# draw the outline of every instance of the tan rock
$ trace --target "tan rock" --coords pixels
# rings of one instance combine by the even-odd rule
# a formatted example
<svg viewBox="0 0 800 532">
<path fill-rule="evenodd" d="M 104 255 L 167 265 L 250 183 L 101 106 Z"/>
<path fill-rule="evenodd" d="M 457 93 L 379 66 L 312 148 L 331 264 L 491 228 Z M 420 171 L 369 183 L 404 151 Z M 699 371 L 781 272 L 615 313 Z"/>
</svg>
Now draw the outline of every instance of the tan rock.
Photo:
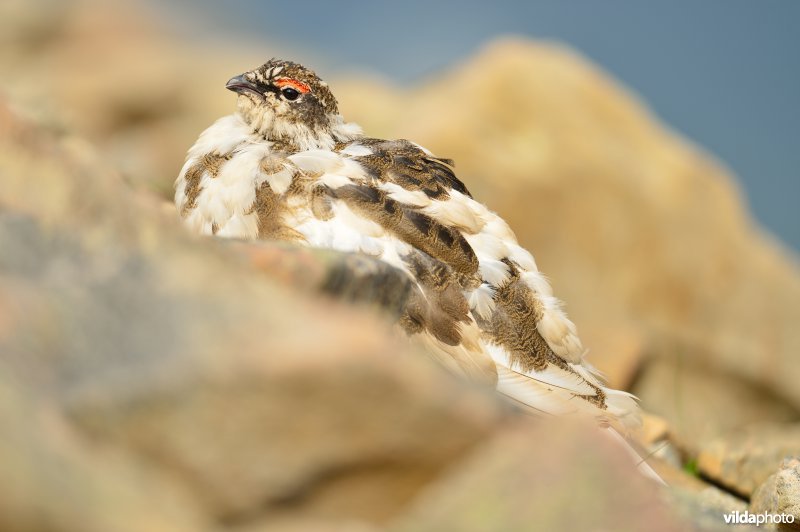
<svg viewBox="0 0 800 532">
<path fill-rule="evenodd" d="M 742 499 L 724 491 L 677 466 L 671 462 L 651 455 L 647 461 L 670 488 L 667 492 L 667 499 L 677 515 L 689 521 L 700 530 L 707 531 L 722 531 L 729 530 L 729 525 L 725 524 L 723 515 L 733 512 L 744 512 L 747 508 L 747 503 Z"/>
<path fill-rule="evenodd" d="M 701 448 L 697 463 L 699 471 L 705 476 L 746 497 L 750 497 L 755 489 L 777 470 L 786 456 L 800 456 L 800 424 L 762 424 L 752 426 L 732 432 L 725 437 L 712 440 Z"/>
<path fill-rule="evenodd" d="M 543 421 L 539 423 L 511 426 L 474 450 L 461 466 L 452 470 L 418 495 L 408 513 L 388 528 L 394 532 L 457 531 L 461 532 L 493 530 L 513 531 L 540 530 L 684 530 L 686 525 L 664 506 L 654 485 L 636 472 L 629 458 L 617 445 L 598 436 L 596 429 Z"/>
<path fill-rule="evenodd" d="M 750 506 L 751 513 L 780 515 L 781 524 L 769 523 L 776 526 L 767 526 L 768 529 L 791 530 L 800 530 L 800 458 L 785 459 L 776 473 L 772 475 L 762 484 L 757 488 L 753 494 Z"/>
<path fill-rule="evenodd" d="M 0 530 L 9 531 L 36 530 L 102 532 L 139 532 L 145 530 L 156 532 L 197 531 L 209 530 L 211 523 L 204 518 L 201 509 L 185 487 L 173 483 L 169 474 L 128 454 L 93 442 L 65 421 L 57 405 L 46 398 L 47 390 L 22 383 L 33 361 L 23 368 L 19 356 L 12 356 L 4 350 L 0 361 L 0 469 L 3 473 L 4 486 L 0 493 Z M 5 350 L 9 347 L 8 341 L 0 341 Z"/>
<path fill-rule="evenodd" d="M 304 316 L 305 323 L 314 325 L 314 335 L 304 340 L 265 324 L 260 342 L 216 354 L 220 359 L 154 360 L 155 367 L 130 368 L 124 380 L 95 378 L 72 388 L 67 398 L 71 420 L 96 439 L 135 450 L 182 479 L 217 517 L 237 521 L 255 512 L 309 514 L 330 519 L 360 518 L 379 521 L 398 512 L 411 495 L 492 428 L 494 417 L 489 398 L 459 393 L 457 385 L 420 360 L 409 360 L 398 348 L 376 340 L 375 333 L 389 334 L 380 328 L 364 333 L 352 327 L 368 325 L 340 309 L 328 308 L 351 321 L 336 334 Z M 161 382 L 145 385 L 150 374 L 157 374 Z"/>
<path fill-rule="evenodd" d="M 579 315 L 572 317 L 582 323 L 580 331 L 581 339 L 585 346 L 590 346 L 587 356 L 594 366 L 602 369 L 603 374 L 611 387 L 619 389 L 630 389 L 639 375 L 647 355 L 646 350 L 647 342 L 640 327 L 618 316 L 609 316 L 596 315 L 583 320 Z"/>
<path fill-rule="evenodd" d="M 765 422 L 781 423 L 798 419 L 798 410 L 779 397 L 751 381 L 727 372 L 719 371 L 691 358 L 685 346 L 675 358 L 663 357 L 655 358 L 644 366 L 633 390 L 645 406 L 655 414 L 669 420 L 672 440 L 688 455 L 696 455 L 700 446 L 711 439 L 724 436 L 733 430 L 753 424 Z"/>
<path fill-rule="evenodd" d="M 670 432 L 670 428 L 668 423 L 664 418 L 648 413 L 642 413 L 642 425 L 639 440 L 643 445 L 650 446 L 657 444 L 668 439 Z"/>
</svg>

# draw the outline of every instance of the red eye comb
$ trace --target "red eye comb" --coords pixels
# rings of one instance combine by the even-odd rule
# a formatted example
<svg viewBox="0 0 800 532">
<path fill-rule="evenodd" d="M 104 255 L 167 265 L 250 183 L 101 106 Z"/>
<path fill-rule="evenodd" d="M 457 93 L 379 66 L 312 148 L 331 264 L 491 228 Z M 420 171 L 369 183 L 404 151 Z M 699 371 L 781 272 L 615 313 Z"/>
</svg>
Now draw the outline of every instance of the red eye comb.
<svg viewBox="0 0 800 532">
<path fill-rule="evenodd" d="M 287 87 L 291 87 L 295 89 L 301 93 L 306 93 L 310 92 L 310 87 L 304 83 L 298 80 L 290 78 L 277 78 L 274 82 L 276 86 L 280 88 Z"/>
</svg>

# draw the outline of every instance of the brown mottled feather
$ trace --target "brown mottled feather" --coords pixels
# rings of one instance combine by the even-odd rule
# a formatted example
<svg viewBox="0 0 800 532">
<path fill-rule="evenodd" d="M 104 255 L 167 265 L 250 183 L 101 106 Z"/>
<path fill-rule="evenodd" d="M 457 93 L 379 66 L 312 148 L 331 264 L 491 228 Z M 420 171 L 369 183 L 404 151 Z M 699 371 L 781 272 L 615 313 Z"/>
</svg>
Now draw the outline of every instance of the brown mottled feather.
<svg viewBox="0 0 800 532">
<path fill-rule="evenodd" d="M 282 217 L 287 205 L 282 201 L 281 196 L 274 192 L 267 182 L 263 182 L 256 190 L 256 197 L 250 212 L 256 212 L 258 219 L 259 238 L 269 238 L 290 241 L 300 241 L 304 240 L 303 236 L 298 232 L 285 224 Z"/>
<path fill-rule="evenodd" d="M 489 321 L 479 321 L 479 325 L 491 336 L 489 340 L 504 347 L 509 354 L 512 361 L 518 364 L 525 371 L 540 371 L 546 368 L 549 361 L 551 350 L 535 328 L 542 314 L 541 304 L 534 296 L 531 290 L 519 277 L 518 271 L 512 265 L 508 280 L 495 289 L 495 309 Z"/>
<path fill-rule="evenodd" d="M 373 179 L 382 182 L 391 182 L 413 191 L 420 190 L 432 199 L 445 200 L 449 197 L 449 191 L 454 190 L 469 196 L 467 188 L 455 175 L 452 168 L 453 160 L 434 157 L 407 140 L 396 140 L 390 141 L 371 138 L 360 138 L 356 142 L 369 148 L 373 154 L 352 157 L 364 167 Z M 337 150 L 344 149 L 348 144 L 341 144 L 336 146 Z"/>
<path fill-rule="evenodd" d="M 260 171 L 267 175 L 272 175 L 285 170 L 287 164 L 292 164 L 287 159 L 277 156 L 269 156 L 263 158 L 260 163 L 259 166 Z"/>
<path fill-rule="evenodd" d="M 185 217 L 189 212 L 195 208 L 197 199 L 202 189 L 200 185 L 203 175 L 207 173 L 212 178 L 216 178 L 223 163 L 231 158 L 231 154 L 221 155 L 217 153 L 210 153 L 205 155 L 196 163 L 189 168 L 185 175 L 186 183 L 184 191 L 187 199 L 181 211 L 181 216 Z"/>
<path fill-rule="evenodd" d="M 320 185 L 315 185 L 310 192 L 310 207 L 313 215 L 318 219 L 324 221 L 330 220 L 334 215 L 331 202 L 331 192 L 328 186 Z"/>
<path fill-rule="evenodd" d="M 563 359 L 555 354 L 535 327 L 542 316 L 542 306 L 529 286 L 520 279 L 519 271 L 515 264 L 506 258 L 504 261 L 509 268 L 510 275 L 506 282 L 495 288 L 495 309 L 489 321 L 477 320 L 478 324 L 487 336 L 488 341 L 501 345 L 509 354 L 512 362 L 519 365 L 520 369 L 525 372 L 544 371 L 549 365 L 553 365 L 567 372 L 576 374 L 575 370 Z M 596 395 L 591 396 L 575 394 L 579 397 L 602 409 L 606 409 L 605 394 L 601 388 L 587 381 L 586 383 L 595 391 Z"/>
<path fill-rule="evenodd" d="M 419 250 L 413 250 L 410 254 L 403 258 L 420 286 L 425 297 L 414 299 L 411 317 L 416 324 L 447 345 L 459 345 L 461 338 L 460 323 L 470 322 L 469 308 L 456 274 L 448 265 Z"/>
<path fill-rule="evenodd" d="M 368 185 L 357 185 L 353 184 L 340 187 L 334 190 L 335 197 L 345 202 L 351 209 L 365 217 L 378 223 L 388 231 L 407 243 L 450 266 L 458 275 L 462 286 L 473 286 L 480 281 L 477 276 L 478 260 L 475 254 L 462 235 L 455 229 L 444 225 L 413 208 L 389 198 L 383 191 Z"/>
</svg>

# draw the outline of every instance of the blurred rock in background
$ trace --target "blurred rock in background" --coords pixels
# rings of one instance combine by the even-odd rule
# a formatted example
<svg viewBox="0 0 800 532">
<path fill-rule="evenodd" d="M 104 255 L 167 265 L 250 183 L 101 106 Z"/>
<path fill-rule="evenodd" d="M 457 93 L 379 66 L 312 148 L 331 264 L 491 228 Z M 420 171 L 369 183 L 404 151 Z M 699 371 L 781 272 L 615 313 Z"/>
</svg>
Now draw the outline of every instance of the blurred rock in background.
<svg viewBox="0 0 800 532">
<path fill-rule="evenodd" d="M 186 151 L 203 128 L 234 109 L 234 97 L 224 89 L 225 80 L 278 54 L 270 44 L 182 38 L 136 3 L 9 1 L 0 5 L 0 212 L 0 326 L 2 417 L 0 464 L 17 486 L 0 498 L 0 528 L 80 530 L 266 529 L 277 526 L 314 527 L 333 518 L 344 527 L 395 526 L 403 530 L 462 526 L 419 497 L 432 485 L 462 482 L 454 490 L 430 488 L 433 498 L 452 508 L 475 507 L 466 486 L 481 486 L 505 467 L 494 446 L 522 449 L 520 434 L 531 434 L 531 461 L 497 490 L 532 482 L 548 457 L 533 458 L 546 441 L 561 450 L 560 436 L 536 436 L 537 428 L 501 429 L 508 414 L 489 398 L 453 383 L 392 337 L 385 322 L 368 309 L 349 307 L 315 295 L 343 258 L 266 244 L 251 247 L 190 238 L 180 230 L 167 200 Z M 508 220 L 566 303 L 596 366 L 607 373 L 612 385 L 634 390 L 645 408 L 667 419 L 671 444 L 689 461 L 716 439 L 754 422 L 797 421 L 800 410 L 800 279 L 796 260 L 754 226 L 726 169 L 702 151 L 659 125 L 638 101 L 584 59 L 561 46 L 504 39 L 422 85 L 404 90 L 370 78 L 329 79 L 346 118 L 360 123 L 369 135 L 411 139 L 456 162 L 459 175 L 475 195 Z M 565 448 L 558 463 L 569 464 L 587 449 Z M 573 487 L 603 478 L 576 469 Z M 481 512 L 516 519 L 489 499 Z M 368 501 L 354 508 L 349 498 Z"/>
</svg>

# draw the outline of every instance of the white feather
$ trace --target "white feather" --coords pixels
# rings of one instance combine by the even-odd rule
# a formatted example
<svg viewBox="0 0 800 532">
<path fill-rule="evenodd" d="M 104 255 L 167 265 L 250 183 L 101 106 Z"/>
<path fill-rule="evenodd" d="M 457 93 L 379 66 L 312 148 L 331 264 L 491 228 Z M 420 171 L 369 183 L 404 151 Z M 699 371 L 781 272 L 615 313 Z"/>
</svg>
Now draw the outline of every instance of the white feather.
<svg viewBox="0 0 800 532">
<path fill-rule="evenodd" d="M 383 227 L 374 221 L 367 219 L 354 213 L 347 205 L 340 201 L 333 201 L 332 208 L 334 215 L 333 219 L 362 235 L 374 237 L 384 236 L 386 233 Z"/>
<path fill-rule="evenodd" d="M 537 325 L 537 330 L 553 351 L 559 356 L 572 363 L 580 363 L 583 356 L 584 350 L 576 332 L 574 324 L 561 312 L 550 309 L 544 309 Z"/>
<path fill-rule="evenodd" d="M 424 213 L 443 223 L 460 229 L 470 234 L 478 234 L 484 226 L 484 221 L 475 214 L 465 203 L 454 198 L 444 201 L 431 201 L 423 210 Z"/>
<path fill-rule="evenodd" d="M 360 144 L 352 143 L 344 149 L 340 153 L 355 157 L 368 156 L 373 154 L 373 151 L 369 148 Z"/>
<path fill-rule="evenodd" d="M 494 296 L 495 290 L 487 283 L 482 283 L 479 287 L 469 293 L 468 299 L 469 307 L 476 315 L 485 320 L 489 320 L 494 312 L 495 306 Z"/>
<path fill-rule="evenodd" d="M 532 272 L 537 272 L 538 270 L 534 257 L 526 250 L 519 245 L 507 242 L 506 244 L 509 251 L 508 258 L 514 262 L 525 271 Z"/>
<path fill-rule="evenodd" d="M 547 297 L 552 296 L 552 289 L 550 285 L 547 281 L 544 275 L 539 272 L 534 270 L 521 272 L 520 278 L 537 294 L 538 297 Z"/>
<path fill-rule="evenodd" d="M 498 378 L 497 391 L 517 401 L 541 414 L 550 415 L 574 415 L 580 411 L 580 403 L 586 401 L 578 401 L 570 400 L 570 395 L 566 392 L 537 381 L 498 364 L 497 368 Z"/>
<path fill-rule="evenodd" d="M 409 254 L 412 250 L 409 244 L 394 237 L 390 236 L 386 236 L 381 239 L 384 245 L 384 251 L 380 258 L 384 261 L 404 271 L 408 271 L 408 268 L 403 258 Z"/>
<path fill-rule="evenodd" d="M 487 209 L 488 215 L 483 216 L 486 220 L 485 232 L 495 237 L 508 244 L 517 244 L 516 236 L 505 221 L 497 215 Z"/>
<path fill-rule="evenodd" d="M 408 190 L 394 183 L 388 182 L 384 182 L 379 185 L 380 189 L 387 193 L 388 197 L 396 201 L 409 205 L 417 207 L 424 207 L 431 204 L 431 200 L 424 192 L 417 190 Z"/>
<path fill-rule="evenodd" d="M 263 172 L 260 172 L 255 181 L 256 185 L 260 185 L 265 182 L 269 185 L 272 190 L 277 194 L 284 194 L 288 189 L 291 184 L 296 172 L 292 166 L 288 164 L 284 164 L 282 169 L 276 172 L 269 174 Z"/>
<path fill-rule="evenodd" d="M 188 158 L 197 159 L 207 154 L 215 153 L 220 154 L 225 154 L 230 152 L 237 146 L 248 141 L 255 141 L 255 135 L 251 129 L 238 114 L 232 114 L 221 118 L 201 133 L 198 139 L 188 153 Z"/>
<path fill-rule="evenodd" d="M 504 241 L 486 231 L 486 228 L 479 233 L 475 234 L 463 234 L 464 237 L 478 256 L 493 260 L 499 260 L 507 257 L 509 251 Z"/>
<path fill-rule="evenodd" d="M 479 257 L 479 272 L 483 280 L 496 287 L 500 286 L 508 280 L 509 276 L 508 266 L 504 263 L 498 260 L 483 258 Z"/>
<path fill-rule="evenodd" d="M 256 214 L 250 214 L 234 213 L 229 220 L 221 226 L 216 234 L 221 237 L 242 238 L 253 239 L 258 237 L 258 218 Z"/>
<path fill-rule="evenodd" d="M 353 184 L 353 181 L 343 173 L 337 172 L 326 172 L 319 177 L 317 183 L 328 187 L 332 189 L 336 189 L 340 187 Z"/>
<path fill-rule="evenodd" d="M 300 152 L 290 155 L 288 159 L 306 173 L 313 175 L 328 172 L 334 172 L 343 166 L 343 158 L 336 153 L 328 150 L 315 149 Z"/>
<path fill-rule="evenodd" d="M 525 376 L 530 379 L 546 384 L 551 387 L 560 389 L 568 392 L 572 395 L 594 396 L 597 392 L 578 374 L 569 372 L 554 365 L 550 365 L 540 371 L 531 370 L 527 371 L 522 370 L 517 364 L 511 362 L 509 355 L 504 348 L 496 344 L 486 342 L 485 349 L 496 363 Z"/>
</svg>

